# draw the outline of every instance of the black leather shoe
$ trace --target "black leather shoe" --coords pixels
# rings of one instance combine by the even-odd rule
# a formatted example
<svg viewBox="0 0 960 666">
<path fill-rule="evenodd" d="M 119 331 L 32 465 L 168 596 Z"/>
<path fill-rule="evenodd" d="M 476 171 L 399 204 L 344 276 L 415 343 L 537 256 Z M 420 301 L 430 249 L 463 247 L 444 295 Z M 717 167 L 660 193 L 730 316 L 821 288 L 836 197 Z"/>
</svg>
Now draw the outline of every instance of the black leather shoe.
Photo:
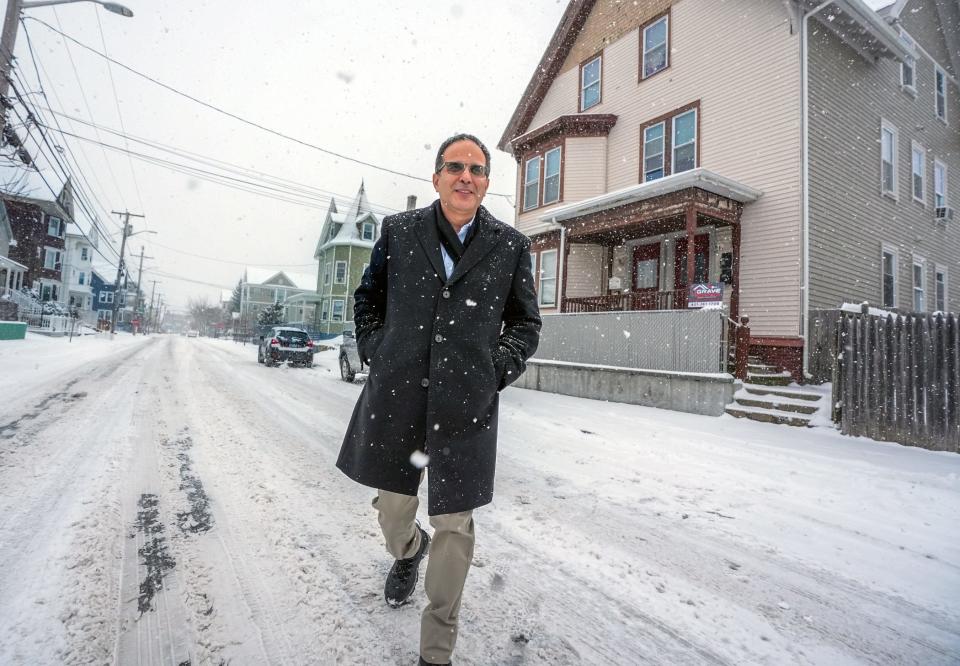
<svg viewBox="0 0 960 666">
<path fill-rule="evenodd" d="M 452 662 L 447 662 L 443 664 L 433 664 L 435 663 L 425 661 L 421 655 L 418 664 L 420 666 L 451 666 Z"/>
<path fill-rule="evenodd" d="M 419 564 L 429 550 L 430 536 L 418 525 L 418 529 L 421 534 L 421 541 L 420 546 L 416 554 L 410 558 L 396 560 L 387 577 L 384 590 L 385 601 L 391 608 L 398 608 L 406 604 L 415 589 L 419 576 Z"/>
</svg>

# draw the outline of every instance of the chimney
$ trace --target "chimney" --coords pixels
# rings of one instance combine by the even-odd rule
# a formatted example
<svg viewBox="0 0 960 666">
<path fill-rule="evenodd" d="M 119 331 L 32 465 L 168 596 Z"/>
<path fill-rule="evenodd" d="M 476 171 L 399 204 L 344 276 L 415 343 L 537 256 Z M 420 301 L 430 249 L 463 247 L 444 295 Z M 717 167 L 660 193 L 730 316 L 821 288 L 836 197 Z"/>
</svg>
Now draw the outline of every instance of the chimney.
<svg viewBox="0 0 960 666">
<path fill-rule="evenodd" d="M 417 199 L 416 195 L 408 195 L 407 199 L 406 210 L 412 210 L 416 208 Z"/>
</svg>

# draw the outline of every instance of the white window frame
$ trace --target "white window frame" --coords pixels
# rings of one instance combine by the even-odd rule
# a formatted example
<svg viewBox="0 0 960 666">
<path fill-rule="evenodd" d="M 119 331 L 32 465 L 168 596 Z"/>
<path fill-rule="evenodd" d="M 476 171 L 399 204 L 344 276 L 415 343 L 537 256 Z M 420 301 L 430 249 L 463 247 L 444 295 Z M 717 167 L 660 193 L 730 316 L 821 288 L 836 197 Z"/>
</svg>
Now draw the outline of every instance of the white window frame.
<svg viewBox="0 0 960 666">
<path fill-rule="evenodd" d="M 898 252 L 894 247 L 883 245 L 881 251 L 881 260 L 880 264 L 881 270 L 881 298 L 880 300 L 882 307 L 898 308 L 898 283 L 899 257 Z M 892 305 L 887 305 L 884 298 L 885 280 L 885 276 L 884 255 L 889 254 L 892 258 L 892 276 L 893 280 L 892 289 Z"/>
<path fill-rule="evenodd" d="M 949 207 L 948 190 L 948 169 L 946 164 L 938 159 L 934 159 L 933 193 L 934 191 L 933 202 L 934 208 Z M 942 174 L 941 183 L 942 191 L 938 191 L 937 177 L 938 171 Z M 938 205 L 938 196 L 941 198 L 940 205 Z"/>
<path fill-rule="evenodd" d="M 81 261 L 85 261 L 88 260 L 88 248 L 86 247 L 81 247 Z"/>
<path fill-rule="evenodd" d="M 654 171 L 657 169 L 647 170 L 647 147 L 648 143 L 647 136 L 647 132 L 658 127 L 661 129 L 660 147 L 660 164 L 659 169 L 662 173 L 661 178 L 667 175 L 665 159 L 665 140 L 667 128 L 667 121 L 662 121 L 644 128 L 642 137 L 643 145 L 642 165 L 643 171 L 643 182 L 648 182 L 647 175 L 650 171 Z"/>
<path fill-rule="evenodd" d="M 670 63 L 670 37 L 669 14 L 653 22 L 644 28 L 641 36 L 642 44 L 642 54 L 640 66 L 640 76 L 641 80 L 647 79 L 668 68 Z M 661 22 L 665 23 L 665 36 L 664 43 L 665 55 L 663 67 L 649 74 L 646 73 L 646 62 L 647 56 L 650 51 L 647 47 L 647 32 L 653 28 Z"/>
<path fill-rule="evenodd" d="M 562 146 L 557 146 L 548 150 L 543 153 L 543 166 L 542 170 L 543 188 L 542 205 L 546 205 L 559 202 L 561 198 L 562 159 L 563 161 Z M 555 177 L 557 182 L 556 195 L 556 199 L 546 200 L 547 193 L 547 180 Z M 547 157 L 553 153 L 558 153 L 557 166 L 557 171 L 555 175 L 548 175 L 547 170 L 549 161 Z"/>
<path fill-rule="evenodd" d="M 934 307 L 936 311 L 947 312 L 948 304 L 948 278 L 947 267 L 939 264 L 935 264 L 934 287 Z M 943 287 L 943 301 L 941 305 L 940 301 L 940 294 L 938 289 L 942 281 Z M 939 279 L 941 274 L 943 278 L 941 282 Z"/>
<path fill-rule="evenodd" d="M 880 174 L 881 194 L 892 198 L 898 201 L 898 147 L 899 137 L 897 128 L 886 120 L 881 120 L 881 131 L 880 141 L 881 155 Z M 883 168 L 886 161 L 883 156 L 884 146 L 884 132 L 889 132 L 892 137 L 892 153 L 891 157 L 892 173 L 892 178 L 891 189 L 885 189 Z"/>
<path fill-rule="evenodd" d="M 375 224 L 370 222 L 366 222 L 362 224 L 361 235 L 361 239 L 369 241 L 375 239 Z"/>
<path fill-rule="evenodd" d="M 693 165 L 689 171 L 698 167 L 697 155 L 698 131 L 698 108 L 695 107 L 686 111 L 677 114 L 671 117 L 670 121 L 671 129 L 671 174 L 679 173 L 676 168 L 676 153 L 678 146 L 675 141 L 676 135 L 676 120 L 689 114 L 693 114 L 693 124 L 694 132 L 692 141 L 678 147 L 684 147 L 689 145 L 693 145 Z"/>
<path fill-rule="evenodd" d="M 329 299 L 322 299 L 321 304 L 321 311 L 320 322 L 327 322 L 329 315 Z"/>
<path fill-rule="evenodd" d="M 341 298 L 331 300 L 331 310 L 330 312 L 331 322 L 341 322 L 345 321 L 344 314 L 345 316 L 345 300 Z M 339 319 L 337 312 L 339 304 Z"/>
<path fill-rule="evenodd" d="M 82 272 L 79 272 L 78 280 L 78 284 L 81 285 L 85 285 L 85 272 L 81 271 Z"/>
<path fill-rule="evenodd" d="M 925 188 L 926 182 L 925 178 L 926 152 L 922 145 L 915 141 L 911 141 L 911 180 L 910 187 L 912 200 L 925 205 Z M 917 176 L 920 178 L 920 196 L 918 197 L 916 193 L 916 186 L 914 181 Z M 918 175 L 916 167 L 916 158 L 918 154 L 920 158 L 920 170 Z"/>
<path fill-rule="evenodd" d="M 334 284 L 342 285 L 347 283 L 347 261 L 338 260 L 334 262 Z M 342 279 L 339 275 L 339 271 L 342 266 L 343 272 Z"/>
<path fill-rule="evenodd" d="M 600 104 L 602 100 L 602 88 L 603 64 L 602 53 L 583 64 L 580 69 L 580 96 L 579 111 L 583 112 Z M 588 67 L 599 60 L 597 79 L 586 85 L 584 83 L 584 75 Z M 596 85 L 598 89 L 597 101 L 589 106 L 585 106 L 586 90 Z"/>
<path fill-rule="evenodd" d="M 54 216 L 48 216 L 48 226 L 47 235 L 58 238 L 62 238 L 62 229 L 63 231 L 62 219 Z M 53 233 L 51 233 L 51 226 L 55 227 Z"/>
<path fill-rule="evenodd" d="M 328 261 L 324 263 L 324 268 L 323 285 L 325 286 L 330 285 L 332 280 L 332 262 Z"/>
<path fill-rule="evenodd" d="M 522 180 L 522 206 L 524 212 L 539 207 L 540 179 L 541 167 L 540 162 L 542 156 L 538 155 L 525 161 L 524 164 Z M 536 162 L 536 180 L 527 180 L 529 173 L 529 166 L 531 162 Z M 530 185 L 536 185 L 534 197 L 532 202 L 528 200 L 527 195 Z"/>
<path fill-rule="evenodd" d="M 902 90 L 914 97 L 916 96 L 916 60 L 908 56 L 907 61 L 901 62 L 900 73 L 900 85 Z M 915 48 L 915 42 L 911 36 L 905 31 L 900 29 L 900 40 L 912 50 Z M 905 83 L 904 71 L 909 68 L 911 73 L 912 83 Z"/>
<path fill-rule="evenodd" d="M 947 89 L 948 87 L 946 73 L 938 64 L 934 63 L 934 84 L 933 88 L 934 98 L 934 112 L 937 118 L 946 124 L 948 123 L 947 96 Z M 943 115 L 940 115 L 939 108 L 941 100 L 943 105 Z M 938 79 L 942 84 L 942 90 L 938 90 Z"/>
<path fill-rule="evenodd" d="M 551 254 L 555 255 L 555 271 L 559 271 L 558 252 L 557 248 L 556 249 L 544 250 L 540 252 L 540 269 L 537 281 L 537 289 L 538 305 L 546 307 L 556 307 L 559 296 L 559 282 L 556 272 L 550 277 L 544 277 L 542 266 L 544 257 Z M 555 285 L 554 294 L 554 301 L 546 303 L 543 299 L 543 282 L 553 281 Z"/>
<path fill-rule="evenodd" d="M 914 312 L 927 312 L 927 302 L 925 288 L 925 272 L 926 262 L 924 258 L 914 255 L 912 259 L 911 268 L 911 306 Z M 920 266 L 920 284 L 918 285 L 916 281 L 916 268 Z M 920 298 L 920 308 L 917 307 L 917 297 L 918 291 Z"/>
<path fill-rule="evenodd" d="M 530 254 L 531 262 L 530 269 L 532 275 L 537 276 L 537 261 L 538 253 L 531 250 Z"/>
<path fill-rule="evenodd" d="M 62 251 L 58 248 L 44 246 L 43 268 L 47 270 L 62 270 Z M 48 257 L 54 256 L 53 266 L 48 265 Z"/>
</svg>

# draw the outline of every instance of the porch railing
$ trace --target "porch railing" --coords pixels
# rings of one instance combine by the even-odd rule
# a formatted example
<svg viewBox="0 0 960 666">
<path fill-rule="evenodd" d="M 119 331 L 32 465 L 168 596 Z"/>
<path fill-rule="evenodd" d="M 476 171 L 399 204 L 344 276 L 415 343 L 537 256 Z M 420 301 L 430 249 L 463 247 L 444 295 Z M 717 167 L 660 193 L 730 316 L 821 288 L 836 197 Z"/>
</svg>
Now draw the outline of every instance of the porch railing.
<svg viewBox="0 0 960 666">
<path fill-rule="evenodd" d="M 563 312 L 574 313 L 625 311 L 686 309 L 687 303 L 687 293 L 686 289 L 651 292 L 628 292 L 598 296 L 571 298 L 563 299 Z"/>
</svg>

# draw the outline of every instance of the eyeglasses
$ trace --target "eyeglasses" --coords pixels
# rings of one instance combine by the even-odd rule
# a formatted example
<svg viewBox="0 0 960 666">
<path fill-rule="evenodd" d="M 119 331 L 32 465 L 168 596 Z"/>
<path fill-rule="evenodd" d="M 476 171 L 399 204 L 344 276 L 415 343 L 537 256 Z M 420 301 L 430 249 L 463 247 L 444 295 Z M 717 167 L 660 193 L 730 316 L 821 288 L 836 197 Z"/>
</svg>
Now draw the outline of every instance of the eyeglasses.
<svg viewBox="0 0 960 666">
<path fill-rule="evenodd" d="M 488 174 L 488 170 L 487 166 L 479 164 L 473 164 L 467 165 L 462 162 L 452 162 L 444 162 L 437 171 L 437 174 L 445 168 L 449 174 L 456 175 L 462 174 L 465 168 L 469 168 L 470 174 L 476 177 L 486 177 Z"/>
</svg>

